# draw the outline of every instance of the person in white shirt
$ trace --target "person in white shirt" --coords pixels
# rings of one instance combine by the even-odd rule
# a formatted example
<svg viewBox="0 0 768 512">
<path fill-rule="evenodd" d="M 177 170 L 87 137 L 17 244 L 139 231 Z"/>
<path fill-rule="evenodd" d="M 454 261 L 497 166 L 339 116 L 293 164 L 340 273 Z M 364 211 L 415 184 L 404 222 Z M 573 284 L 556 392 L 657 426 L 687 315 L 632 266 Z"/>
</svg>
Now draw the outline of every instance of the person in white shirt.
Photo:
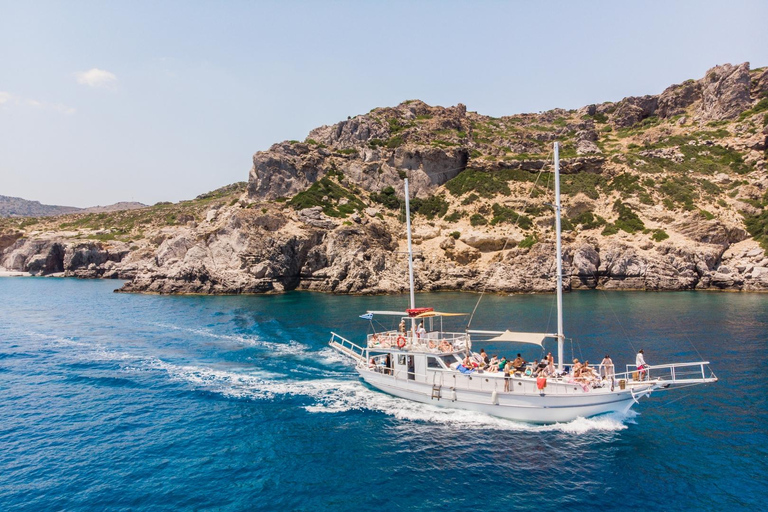
<svg viewBox="0 0 768 512">
<path fill-rule="evenodd" d="M 426 330 L 425 330 L 423 321 L 422 321 L 417 329 L 416 333 L 418 338 L 422 339 L 426 338 Z"/>
<path fill-rule="evenodd" d="M 640 380 L 644 380 L 647 373 L 646 371 L 647 365 L 644 359 L 644 352 L 641 348 L 638 353 L 636 357 L 636 366 L 640 376 Z"/>
</svg>

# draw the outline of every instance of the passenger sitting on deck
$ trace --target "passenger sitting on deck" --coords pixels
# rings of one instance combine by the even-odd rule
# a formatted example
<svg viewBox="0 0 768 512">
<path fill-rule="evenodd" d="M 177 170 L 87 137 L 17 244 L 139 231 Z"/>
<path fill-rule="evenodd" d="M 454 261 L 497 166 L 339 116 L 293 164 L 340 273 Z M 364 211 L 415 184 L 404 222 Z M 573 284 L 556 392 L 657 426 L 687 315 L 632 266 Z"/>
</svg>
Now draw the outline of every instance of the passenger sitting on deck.
<svg viewBox="0 0 768 512">
<path fill-rule="evenodd" d="M 545 359 L 543 359 L 539 362 L 538 366 L 534 367 L 534 371 L 537 376 L 542 374 L 547 367 L 549 362 Z"/>
<path fill-rule="evenodd" d="M 574 359 L 573 361 L 573 365 L 571 371 L 573 377 L 576 377 L 580 376 L 582 364 L 577 360 L 579 359 Z"/>
<path fill-rule="evenodd" d="M 457 370 L 462 373 L 470 373 L 474 371 L 474 368 L 469 356 L 466 356 L 461 364 L 457 366 Z"/>
<path fill-rule="evenodd" d="M 542 372 L 542 375 L 546 377 L 550 377 L 555 376 L 557 372 L 554 364 L 554 360 L 549 360 L 546 366 Z"/>
<path fill-rule="evenodd" d="M 505 356 L 502 356 L 498 363 L 498 369 L 499 371 L 503 371 L 507 362 L 507 360 Z"/>
<path fill-rule="evenodd" d="M 399 327 L 399 331 L 401 334 L 405 334 L 406 330 L 405 320 L 404 319 L 400 321 Z"/>
<path fill-rule="evenodd" d="M 486 364 L 485 365 L 489 364 L 489 358 L 485 350 L 483 349 L 481 349 L 479 355 L 480 356 L 482 360 L 482 364 Z"/>
<path fill-rule="evenodd" d="M 515 371 L 521 371 L 525 368 L 526 362 L 522 357 L 520 353 L 518 353 L 516 358 L 512 361 L 512 366 L 514 367 Z"/>
<path fill-rule="evenodd" d="M 453 348 L 451 344 L 445 340 L 441 340 L 438 347 L 441 352 L 452 352 Z"/>
<path fill-rule="evenodd" d="M 428 342 L 428 346 L 430 349 L 434 349 L 437 348 L 437 344 L 435 340 L 430 339 Z"/>
<path fill-rule="evenodd" d="M 533 376 L 534 372 L 534 370 L 538 365 L 538 360 L 535 359 L 531 367 L 526 368 L 524 372 L 525 376 Z"/>
<path fill-rule="evenodd" d="M 481 353 L 473 353 L 472 355 L 472 359 L 475 366 L 481 368 L 485 367 L 486 363 L 486 361 L 484 357 L 483 358 L 484 350 L 483 352 L 481 348 Z"/>
<path fill-rule="evenodd" d="M 375 369 L 377 365 L 375 359 L 372 357 L 369 362 L 369 369 Z"/>
<path fill-rule="evenodd" d="M 488 371 L 492 373 L 500 371 L 499 370 L 499 360 L 497 355 L 494 355 L 490 360 L 488 364 Z"/>
</svg>

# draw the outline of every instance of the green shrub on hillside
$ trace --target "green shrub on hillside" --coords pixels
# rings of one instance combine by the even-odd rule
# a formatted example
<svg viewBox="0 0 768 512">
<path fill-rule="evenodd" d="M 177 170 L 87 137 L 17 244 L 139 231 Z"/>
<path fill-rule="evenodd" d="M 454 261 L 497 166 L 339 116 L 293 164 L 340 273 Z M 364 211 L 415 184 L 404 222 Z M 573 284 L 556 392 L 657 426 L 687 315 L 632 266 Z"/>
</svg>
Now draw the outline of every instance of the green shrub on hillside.
<svg viewBox="0 0 768 512">
<path fill-rule="evenodd" d="M 344 217 L 356 211 L 361 211 L 366 207 L 356 196 L 338 184 L 332 181 L 328 176 L 325 176 L 311 185 L 310 188 L 296 195 L 288 201 L 288 204 L 297 210 L 317 206 L 321 206 L 324 214 L 331 217 Z M 341 199 L 347 199 L 347 204 L 338 204 Z"/>
<path fill-rule="evenodd" d="M 432 220 L 435 216 L 440 217 L 444 216 L 447 212 L 449 204 L 442 195 L 434 195 L 425 199 L 415 198 L 410 200 L 410 209 L 412 213 L 417 213 L 425 216 L 428 220 Z"/>
<path fill-rule="evenodd" d="M 576 225 L 581 225 L 583 229 L 594 229 L 598 227 L 606 225 L 606 221 L 603 217 L 599 216 L 595 216 L 591 211 L 586 211 L 571 219 L 572 223 Z"/>
<path fill-rule="evenodd" d="M 759 203 L 760 212 L 755 215 L 752 215 L 745 212 L 741 212 L 743 216 L 746 229 L 756 242 L 757 241 L 764 250 L 768 252 L 768 193 L 765 193 Z"/>
<path fill-rule="evenodd" d="M 658 230 L 654 230 L 654 232 L 652 236 L 652 239 L 657 242 L 660 242 L 664 240 L 669 238 L 669 235 L 662 229 L 656 229 Z"/>
<path fill-rule="evenodd" d="M 605 178 L 598 174 L 583 172 L 564 175 L 561 176 L 561 193 L 569 196 L 573 196 L 581 192 L 592 199 L 597 199 L 599 196 L 598 188 L 603 187 L 606 182 Z"/>
<path fill-rule="evenodd" d="M 455 211 L 450 214 L 446 215 L 443 219 L 444 220 L 451 223 L 456 222 L 461 218 L 465 216 L 465 213 L 462 211 Z"/>
<path fill-rule="evenodd" d="M 479 199 L 479 198 L 478 194 L 472 193 L 464 199 L 462 200 L 461 204 L 465 206 L 473 203 Z"/>
<path fill-rule="evenodd" d="M 518 244 L 518 247 L 523 248 L 529 248 L 536 244 L 538 240 L 535 234 L 531 234 L 527 236 Z"/>
<path fill-rule="evenodd" d="M 509 195 L 511 191 L 508 184 L 511 181 L 526 181 L 530 182 L 535 180 L 535 175 L 529 172 L 517 169 L 505 169 L 498 171 L 491 172 L 483 171 L 471 168 L 467 168 L 445 184 L 445 186 L 453 196 L 458 197 L 466 193 L 472 192 L 478 194 L 483 197 L 490 198 L 496 195 Z"/>
<path fill-rule="evenodd" d="M 507 181 L 502 178 L 499 173 L 481 171 L 473 169 L 466 169 L 455 177 L 447 182 L 445 186 L 453 195 L 458 197 L 468 192 L 475 192 L 483 197 L 492 197 L 498 194 L 509 195 L 510 191 Z"/>
<path fill-rule="evenodd" d="M 482 215 L 478 213 L 474 214 L 470 217 L 470 224 L 474 227 L 482 225 L 487 225 L 488 223 L 487 219 Z"/>
<path fill-rule="evenodd" d="M 494 203 L 491 208 L 492 210 L 493 216 L 490 222 L 491 225 L 495 225 L 501 223 L 507 223 L 516 225 L 522 229 L 526 230 L 531 228 L 533 224 L 531 218 L 520 214 L 511 208 L 510 208 Z"/>
<path fill-rule="evenodd" d="M 614 225 L 619 229 L 623 230 L 631 234 L 644 229 L 645 227 L 643 222 L 631 208 L 617 199 L 614 204 L 613 208 L 619 215 Z"/>
<path fill-rule="evenodd" d="M 668 200 L 664 204 L 669 209 L 675 209 L 676 205 L 681 205 L 684 210 L 690 211 L 694 209 L 694 201 L 699 198 L 699 194 L 696 189 L 694 180 L 687 176 L 673 176 L 663 179 L 660 184 L 659 190 L 666 195 Z"/>
<path fill-rule="evenodd" d="M 639 176 L 627 173 L 623 173 L 614 177 L 606 186 L 606 190 L 611 191 L 617 191 L 621 193 L 622 197 L 626 197 L 637 194 L 644 193 L 645 191 L 644 187 L 640 184 L 640 178 Z"/>
<path fill-rule="evenodd" d="M 389 209 L 396 210 L 401 209 L 401 200 L 397 197 L 394 187 L 388 186 L 379 193 L 374 192 L 369 195 L 371 201 L 381 204 Z"/>
</svg>

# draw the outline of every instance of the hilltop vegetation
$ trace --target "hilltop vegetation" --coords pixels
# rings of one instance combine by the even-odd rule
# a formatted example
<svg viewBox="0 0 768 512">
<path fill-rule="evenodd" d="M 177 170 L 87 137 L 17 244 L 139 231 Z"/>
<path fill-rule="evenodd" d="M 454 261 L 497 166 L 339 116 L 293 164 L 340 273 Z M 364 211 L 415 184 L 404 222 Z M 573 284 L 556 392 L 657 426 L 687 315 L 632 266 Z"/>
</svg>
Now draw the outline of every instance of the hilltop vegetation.
<svg viewBox="0 0 768 512">
<path fill-rule="evenodd" d="M 126 252 L 110 275 L 133 279 L 127 289 L 140 291 L 234 293 L 302 288 L 326 291 L 371 293 L 402 290 L 400 247 L 404 239 L 404 179 L 409 178 L 415 244 L 419 245 L 418 281 L 424 289 L 483 289 L 489 272 L 499 273 L 490 286 L 497 291 L 531 291 L 552 290 L 553 141 L 559 141 L 566 264 L 572 277 L 569 286 L 669 289 L 709 288 L 768 289 L 768 189 L 766 141 L 768 137 L 768 69 L 750 70 L 747 63 L 714 67 L 704 78 L 671 86 L 659 95 L 636 97 L 575 109 L 492 117 L 469 111 L 462 104 L 444 109 L 413 99 L 312 130 L 304 141 L 285 141 L 254 155 L 248 183 L 240 183 L 175 204 L 159 204 L 135 211 L 0 221 L 6 247 L 0 263 L 20 268 L 47 257 L 47 268 L 68 268 L 44 249 L 14 239 L 66 239 L 67 250 L 88 239 Z M 86 275 L 101 276 L 98 263 Z"/>
</svg>

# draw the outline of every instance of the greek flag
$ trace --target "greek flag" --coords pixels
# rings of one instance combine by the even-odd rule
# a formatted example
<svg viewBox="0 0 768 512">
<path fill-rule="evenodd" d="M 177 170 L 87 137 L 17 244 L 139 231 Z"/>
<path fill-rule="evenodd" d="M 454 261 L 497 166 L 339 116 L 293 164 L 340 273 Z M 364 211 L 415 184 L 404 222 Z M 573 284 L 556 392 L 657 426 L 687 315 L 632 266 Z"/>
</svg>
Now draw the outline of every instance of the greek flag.
<svg viewBox="0 0 768 512">
<path fill-rule="evenodd" d="M 359 318 L 365 319 L 368 320 L 372 320 L 373 316 L 373 314 L 374 313 L 370 312 L 359 316 Z"/>
</svg>

